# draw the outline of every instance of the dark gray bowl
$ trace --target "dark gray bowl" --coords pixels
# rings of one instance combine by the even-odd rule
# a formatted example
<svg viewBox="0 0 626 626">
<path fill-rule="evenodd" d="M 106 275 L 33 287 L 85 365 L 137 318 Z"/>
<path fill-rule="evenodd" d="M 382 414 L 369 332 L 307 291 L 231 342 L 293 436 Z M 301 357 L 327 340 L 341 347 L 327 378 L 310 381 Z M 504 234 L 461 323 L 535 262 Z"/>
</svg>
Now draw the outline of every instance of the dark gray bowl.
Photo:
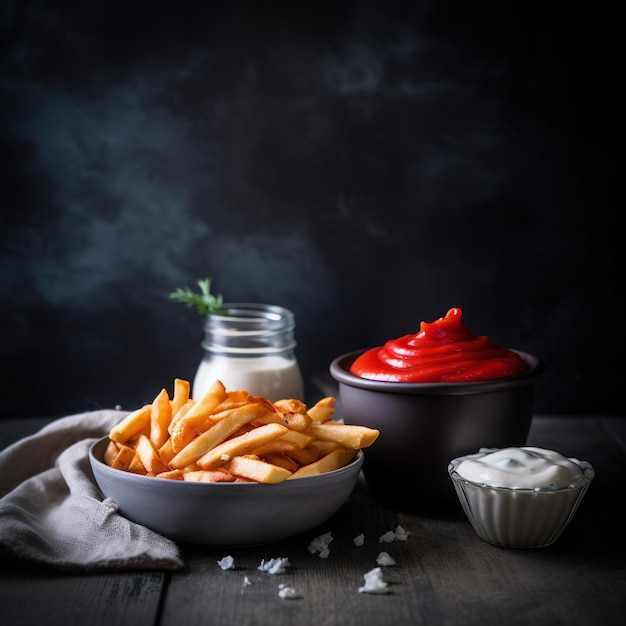
<svg viewBox="0 0 626 626">
<path fill-rule="evenodd" d="M 481 447 L 498 448 L 525 445 L 532 423 L 536 383 L 543 370 L 543 364 L 537 357 L 516 350 L 528 365 L 528 370 L 521 375 L 481 382 L 451 383 L 398 383 L 367 380 L 351 374 L 348 369 L 364 349 L 338 356 L 330 365 L 330 373 L 339 384 L 339 413 L 346 423 L 357 424 L 380 430 L 380 436 L 368 450 L 363 467 L 363 473 L 372 492 L 383 505 L 406 512 L 439 513 L 458 510 L 459 503 L 447 470 L 450 459 L 477 452 Z"/>
</svg>

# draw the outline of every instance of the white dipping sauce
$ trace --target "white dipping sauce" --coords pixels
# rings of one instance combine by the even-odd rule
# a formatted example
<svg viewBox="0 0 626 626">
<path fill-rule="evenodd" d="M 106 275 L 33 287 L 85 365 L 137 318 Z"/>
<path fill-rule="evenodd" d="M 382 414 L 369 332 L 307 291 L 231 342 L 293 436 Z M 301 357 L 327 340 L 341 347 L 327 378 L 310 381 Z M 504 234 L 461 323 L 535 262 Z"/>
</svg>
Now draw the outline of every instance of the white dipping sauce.
<svg viewBox="0 0 626 626">
<path fill-rule="evenodd" d="M 476 455 L 471 455 L 459 464 L 456 470 L 458 474 L 467 480 L 480 484 L 501 488 L 555 490 L 573 487 L 584 480 L 583 471 L 577 463 L 554 451 L 531 447 L 505 448 L 490 452 L 485 450 Z"/>
<path fill-rule="evenodd" d="M 591 465 L 587 462 L 565 457 L 554 451 L 532 447 L 502 449 L 484 448 L 478 452 L 452 460 L 448 469 L 463 508 L 476 533 L 487 542 L 501 546 L 517 548 L 543 547 L 553 543 L 569 523 L 595 474 Z"/>
</svg>

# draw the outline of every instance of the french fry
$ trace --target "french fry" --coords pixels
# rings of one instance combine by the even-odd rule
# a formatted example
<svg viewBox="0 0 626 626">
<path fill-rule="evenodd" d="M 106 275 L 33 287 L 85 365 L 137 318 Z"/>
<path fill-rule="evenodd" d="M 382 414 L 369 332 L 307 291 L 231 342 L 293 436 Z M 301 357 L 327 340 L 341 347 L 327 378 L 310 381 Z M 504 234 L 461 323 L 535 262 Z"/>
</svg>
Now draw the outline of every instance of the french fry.
<svg viewBox="0 0 626 626">
<path fill-rule="evenodd" d="M 311 446 L 316 448 L 321 452 L 320 456 L 323 456 L 337 449 L 345 447 L 340 444 L 339 442 L 333 441 L 314 440 L 311 444 Z"/>
<path fill-rule="evenodd" d="M 335 399 L 329 396 L 319 401 L 308 410 L 302 401 L 295 399 L 272 401 L 244 390 L 228 391 L 218 379 L 198 401 L 189 397 L 189 382 L 175 378 L 172 398 L 164 387 L 152 402 L 130 413 L 109 431 L 109 442 L 104 453 L 104 462 L 112 468 L 152 477 L 199 482 L 250 482 L 277 484 L 285 480 L 327 472 L 341 467 L 354 458 L 358 449 L 370 446 L 379 436 L 379 430 L 334 421 Z"/>
<path fill-rule="evenodd" d="M 156 475 L 169 469 L 161 460 L 158 453 L 149 437 L 141 434 L 138 439 L 136 447 L 136 452 L 143 465 L 148 473 Z"/>
<path fill-rule="evenodd" d="M 151 416 L 150 439 L 156 448 L 160 448 L 169 437 L 168 427 L 172 417 L 172 406 L 170 402 L 169 395 L 164 387 L 153 401 L 151 408 Z"/>
<path fill-rule="evenodd" d="M 227 397 L 214 411 L 212 418 L 216 418 L 221 412 L 240 407 L 250 402 L 254 401 L 249 395 L 248 391 L 244 390 L 238 390 L 230 391 L 227 392 Z"/>
<path fill-rule="evenodd" d="M 332 452 L 312 463 L 303 466 L 292 474 L 289 480 L 325 473 L 337 469 L 346 465 L 356 456 L 358 450 L 349 448 L 341 448 Z"/>
<path fill-rule="evenodd" d="M 373 444 L 380 434 L 378 430 L 358 425 L 349 425 L 334 421 L 330 420 L 323 423 L 312 422 L 306 432 L 316 439 L 327 441 L 334 441 L 339 443 L 344 447 L 353 449 L 366 448 Z"/>
<path fill-rule="evenodd" d="M 257 421 L 260 424 L 278 423 L 286 426 L 291 430 L 297 431 L 302 433 L 306 432 L 312 422 L 311 418 L 308 414 L 294 413 L 282 413 L 274 411 L 268 413 L 262 418 Z"/>
<path fill-rule="evenodd" d="M 177 412 L 173 413 L 172 418 L 168 427 L 168 432 L 171 436 L 175 428 L 177 423 L 181 420 L 192 407 L 196 402 L 190 399 L 177 409 Z"/>
<path fill-rule="evenodd" d="M 237 479 L 232 473 L 219 469 L 214 470 L 201 470 L 185 472 L 183 474 L 183 479 L 187 481 L 200 482 L 233 482 Z"/>
<path fill-rule="evenodd" d="M 308 446 L 298 450 L 285 451 L 285 455 L 296 461 L 301 466 L 312 463 L 318 460 L 322 455 L 318 447 Z"/>
<path fill-rule="evenodd" d="M 293 430 L 289 430 L 285 434 L 273 440 L 254 450 L 253 453 L 262 456 L 272 453 L 286 452 L 303 449 L 307 446 L 314 440 L 312 436 Z"/>
<path fill-rule="evenodd" d="M 128 470 L 135 455 L 135 450 L 123 444 L 119 449 L 117 453 L 110 463 L 110 467 L 117 469 L 129 471 Z"/>
<path fill-rule="evenodd" d="M 187 472 L 200 471 L 201 468 L 194 462 L 187 466 L 180 470 L 186 473 Z"/>
<path fill-rule="evenodd" d="M 269 453 L 264 455 L 264 459 L 269 463 L 282 467 L 292 473 L 299 468 L 299 464 L 295 460 L 288 457 L 287 455 L 279 453 Z"/>
<path fill-rule="evenodd" d="M 161 478 L 173 480 L 184 480 L 184 472 L 181 470 L 167 470 L 169 471 L 162 472 L 156 475 L 157 478 Z"/>
<path fill-rule="evenodd" d="M 133 457 L 128 468 L 129 473 L 134 473 L 140 475 L 147 475 L 148 473 L 145 467 L 140 459 L 138 453 L 137 455 L 136 451 Z"/>
<path fill-rule="evenodd" d="M 268 399 L 262 396 L 256 395 L 252 395 L 248 397 L 250 402 L 256 402 L 264 405 L 269 413 L 275 413 L 279 412 L 277 407 Z"/>
<path fill-rule="evenodd" d="M 271 403 L 273 411 L 268 412 L 267 416 L 263 419 L 262 423 L 278 423 L 283 424 L 292 430 L 303 432 L 307 429 L 312 420 L 306 411 L 306 405 L 300 401 L 295 399 L 284 399 Z"/>
<path fill-rule="evenodd" d="M 270 454 L 285 454 L 300 450 L 298 446 L 295 442 L 287 440 L 283 440 L 279 436 L 279 438 L 272 440 L 257 448 L 251 451 L 251 454 L 255 454 L 259 456 L 266 456 Z"/>
<path fill-rule="evenodd" d="M 282 482 L 291 476 L 293 473 L 282 467 L 257 459 L 244 456 L 234 456 L 231 460 L 228 466 L 228 470 L 235 475 L 243 477 L 259 483 L 276 484 Z"/>
<path fill-rule="evenodd" d="M 103 457 L 104 462 L 108 465 L 111 466 L 114 460 L 117 456 L 119 452 L 119 448 L 114 441 L 109 441 L 105 450 Z"/>
<path fill-rule="evenodd" d="M 148 435 L 151 421 L 151 405 L 147 404 L 129 414 L 119 423 L 112 428 L 109 433 L 109 438 L 118 443 L 124 443 L 142 433 Z"/>
<path fill-rule="evenodd" d="M 221 402 L 227 398 L 227 392 L 222 382 L 217 380 L 208 390 L 201 399 L 196 402 L 176 424 L 171 434 L 173 450 L 178 453 L 198 434 L 198 428 Z"/>
<path fill-rule="evenodd" d="M 176 378 L 174 381 L 174 390 L 171 402 L 171 412 L 172 416 L 176 415 L 181 406 L 182 406 L 188 402 L 190 398 L 190 384 L 187 380 Z"/>
<path fill-rule="evenodd" d="M 256 419 L 265 413 L 265 407 L 258 404 L 248 404 L 242 407 L 230 410 L 229 415 L 223 418 L 209 429 L 196 437 L 175 455 L 168 464 L 171 469 L 181 469 L 196 461 L 210 450 L 238 431 L 244 425 Z"/>
<path fill-rule="evenodd" d="M 325 397 L 317 402 L 314 406 L 309 408 L 307 412 L 313 421 L 319 423 L 323 423 L 329 420 L 335 412 L 335 397 Z"/>
<path fill-rule="evenodd" d="M 296 399 L 281 399 L 273 402 L 274 407 L 281 413 L 298 413 L 304 415 L 307 413 L 307 408 L 305 404 L 301 401 Z"/>
<path fill-rule="evenodd" d="M 227 464 L 232 457 L 250 453 L 254 449 L 286 433 L 288 429 L 280 424 L 270 423 L 254 429 L 240 436 L 229 439 L 214 447 L 196 461 L 202 469 L 213 469 L 221 464 Z"/>
<path fill-rule="evenodd" d="M 161 460 L 167 466 L 171 460 L 175 455 L 172 446 L 171 438 L 168 438 L 162 446 L 158 449 L 158 453 Z"/>
<path fill-rule="evenodd" d="M 208 429 L 211 425 L 216 423 L 228 415 L 229 411 L 250 404 L 251 400 L 243 400 L 234 402 L 227 401 L 219 405 L 207 418 L 207 424 L 205 429 Z"/>
</svg>

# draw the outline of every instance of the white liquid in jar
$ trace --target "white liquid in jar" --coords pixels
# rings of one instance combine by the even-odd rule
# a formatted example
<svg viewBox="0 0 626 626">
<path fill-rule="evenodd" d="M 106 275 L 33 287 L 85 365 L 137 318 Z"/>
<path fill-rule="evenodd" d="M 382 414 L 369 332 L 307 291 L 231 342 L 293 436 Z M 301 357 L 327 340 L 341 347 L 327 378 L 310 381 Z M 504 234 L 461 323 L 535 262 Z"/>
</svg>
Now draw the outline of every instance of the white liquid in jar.
<svg viewBox="0 0 626 626">
<path fill-rule="evenodd" d="M 259 395 L 267 398 L 272 401 L 293 398 L 303 400 L 304 391 L 301 373 L 296 360 L 279 355 L 272 355 L 249 358 L 243 358 L 213 354 L 206 354 L 200 364 L 192 386 L 192 399 L 199 400 L 216 380 L 220 380 L 229 391 L 240 390 L 247 390 L 252 395 Z"/>
</svg>

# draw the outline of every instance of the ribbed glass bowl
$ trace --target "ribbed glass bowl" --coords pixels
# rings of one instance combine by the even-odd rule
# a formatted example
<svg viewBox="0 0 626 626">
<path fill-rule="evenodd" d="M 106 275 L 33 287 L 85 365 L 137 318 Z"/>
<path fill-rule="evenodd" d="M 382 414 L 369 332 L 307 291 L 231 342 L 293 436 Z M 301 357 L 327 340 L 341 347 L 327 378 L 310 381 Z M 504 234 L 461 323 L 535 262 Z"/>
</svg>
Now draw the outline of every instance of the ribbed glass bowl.
<svg viewBox="0 0 626 626">
<path fill-rule="evenodd" d="M 475 455 L 469 455 L 453 459 L 448 466 L 448 472 L 462 507 L 475 532 L 483 540 L 494 545 L 510 548 L 537 548 L 549 546 L 555 542 L 571 522 L 595 474 L 594 469 L 588 462 L 570 459 L 580 467 L 582 475 L 580 480 L 565 488 L 555 489 L 542 488 L 528 489 L 496 487 L 467 480 L 457 473 L 458 466 L 466 459 Z"/>
</svg>

